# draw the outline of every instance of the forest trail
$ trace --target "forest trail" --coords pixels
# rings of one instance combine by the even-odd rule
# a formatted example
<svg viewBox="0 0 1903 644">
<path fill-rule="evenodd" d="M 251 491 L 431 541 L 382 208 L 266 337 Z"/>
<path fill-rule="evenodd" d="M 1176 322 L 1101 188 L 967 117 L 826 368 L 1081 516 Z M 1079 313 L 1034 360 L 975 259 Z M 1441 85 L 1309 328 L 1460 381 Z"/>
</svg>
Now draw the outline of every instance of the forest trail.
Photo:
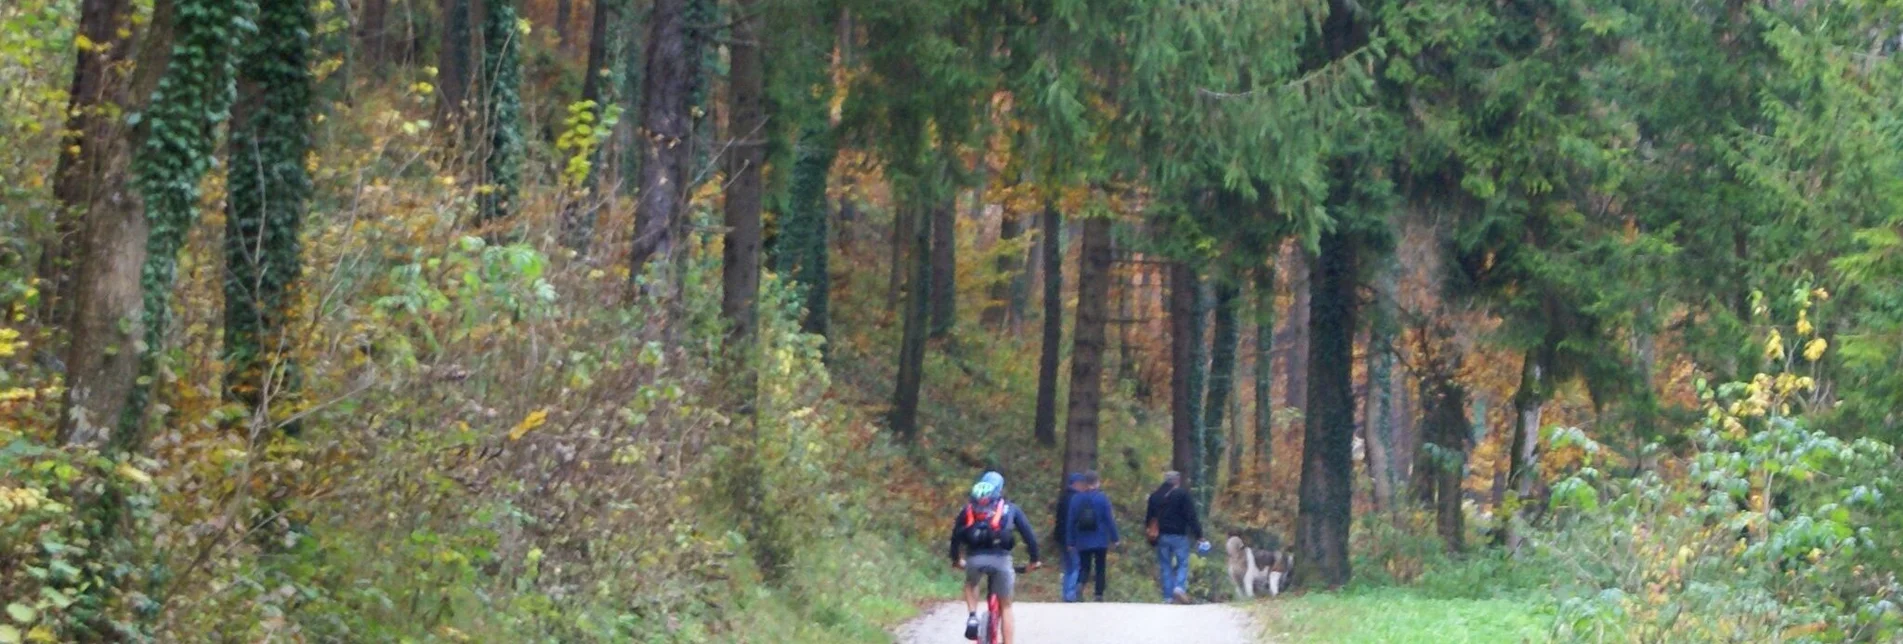
<svg viewBox="0 0 1903 644">
<path fill-rule="evenodd" d="M 1024 603 L 1016 607 L 1018 640 L 1031 644 L 1248 644 L 1258 641 L 1252 620 L 1242 610 L 1223 604 L 1191 605 L 1079 603 L 1072 604 Z M 970 642 L 962 637 L 966 613 L 962 603 L 948 603 L 934 607 L 899 630 L 897 641 L 901 644 L 965 644 Z"/>
</svg>

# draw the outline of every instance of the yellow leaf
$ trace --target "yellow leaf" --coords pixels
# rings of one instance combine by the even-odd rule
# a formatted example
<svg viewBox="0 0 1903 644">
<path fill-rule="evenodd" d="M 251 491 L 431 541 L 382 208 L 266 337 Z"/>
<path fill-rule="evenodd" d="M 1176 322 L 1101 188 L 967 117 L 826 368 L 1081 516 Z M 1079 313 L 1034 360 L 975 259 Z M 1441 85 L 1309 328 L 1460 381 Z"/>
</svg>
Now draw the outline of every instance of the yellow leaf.
<svg viewBox="0 0 1903 644">
<path fill-rule="evenodd" d="M 1771 332 L 1765 343 L 1764 350 L 1764 355 L 1767 360 L 1781 360 L 1784 356 L 1784 347 L 1780 331 L 1774 328 Z"/>
<path fill-rule="evenodd" d="M 97 47 L 96 43 L 83 34 L 75 36 L 75 48 L 80 52 L 88 52 Z"/>
<path fill-rule="evenodd" d="M 531 431 L 544 424 L 548 413 L 547 409 L 538 409 L 528 415 L 509 432 L 509 439 L 513 441 L 518 440 Z"/>
<path fill-rule="evenodd" d="M 1828 342 L 1822 338 L 1816 338 L 1805 346 L 1803 354 L 1808 361 L 1814 362 L 1820 359 L 1826 351 L 1828 347 Z"/>
<path fill-rule="evenodd" d="M 1815 328 L 1808 319 L 1805 312 L 1800 311 L 1796 327 L 1797 332 L 1802 336 L 1807 337 L 1811 335 Z"/>
</svg>

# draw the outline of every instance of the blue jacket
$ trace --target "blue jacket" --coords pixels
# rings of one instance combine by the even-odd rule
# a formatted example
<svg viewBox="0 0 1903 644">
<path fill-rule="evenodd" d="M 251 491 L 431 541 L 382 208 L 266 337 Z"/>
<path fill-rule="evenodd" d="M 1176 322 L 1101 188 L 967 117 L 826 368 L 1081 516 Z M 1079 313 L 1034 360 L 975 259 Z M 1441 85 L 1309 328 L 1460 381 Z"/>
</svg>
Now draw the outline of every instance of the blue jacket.
<svg viewBox="0 0 1903 644">
<path fill-rule="evenodd" d="M 1098 489 L 1079 493 L 1072 497 L 1066 517 L 1065 546 L 1079 550 L 1094 550 L 1107 548 L 1120 540 L 1111 503 L 1105 494 Z M 1077 521 L 1081 509 L 1087 507 L 1094 508 L 1097 516 L 1097 528 L 1093 530 L 1083 530 L 1079 528 Z"/>
</svg>

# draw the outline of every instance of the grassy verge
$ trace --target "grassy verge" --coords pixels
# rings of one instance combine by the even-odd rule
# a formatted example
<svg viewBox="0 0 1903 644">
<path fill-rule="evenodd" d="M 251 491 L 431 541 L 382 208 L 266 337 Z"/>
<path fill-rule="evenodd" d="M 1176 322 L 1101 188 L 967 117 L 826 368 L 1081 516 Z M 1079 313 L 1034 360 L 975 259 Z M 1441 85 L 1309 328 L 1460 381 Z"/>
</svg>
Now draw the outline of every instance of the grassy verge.
<svg viewBox="0 0 1903 644">
<path fill-rule="evenodd" d="M 1420 642 L 1436 644 L 1549 642 L 1550 610 L 1540 603 L 1498 599 L 1441 599 L 1426 597 L 1399 589 L 1374 589 L 1336 594 L 1318 593 L 1261 602 L 1255 609 L 1256 617 L 1265 627 L 1265 642 L 1394 643 Z"/>
</svg>

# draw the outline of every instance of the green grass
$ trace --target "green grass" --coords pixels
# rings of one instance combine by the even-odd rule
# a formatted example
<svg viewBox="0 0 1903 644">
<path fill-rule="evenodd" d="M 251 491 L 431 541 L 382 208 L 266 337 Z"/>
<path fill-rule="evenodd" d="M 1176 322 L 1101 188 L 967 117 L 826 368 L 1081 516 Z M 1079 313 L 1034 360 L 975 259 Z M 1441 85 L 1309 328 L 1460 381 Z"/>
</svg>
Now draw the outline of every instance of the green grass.
<svg viewBox="0 0 1903 644">
<path fill-rule="evenodd" d="M 1319 593 L 1262 602 L 1255 613 L 1266 627 L 1265 641 L 1291 643 L 1392 643 L 1421 642 L 1435 644 L 1549 642 L 1550 611 L 1541 603 L 1494 599 L 1481 600 L 1428 598 L 1399 589 L 1375 589 L 1337 594 Z"/>
</svg>

